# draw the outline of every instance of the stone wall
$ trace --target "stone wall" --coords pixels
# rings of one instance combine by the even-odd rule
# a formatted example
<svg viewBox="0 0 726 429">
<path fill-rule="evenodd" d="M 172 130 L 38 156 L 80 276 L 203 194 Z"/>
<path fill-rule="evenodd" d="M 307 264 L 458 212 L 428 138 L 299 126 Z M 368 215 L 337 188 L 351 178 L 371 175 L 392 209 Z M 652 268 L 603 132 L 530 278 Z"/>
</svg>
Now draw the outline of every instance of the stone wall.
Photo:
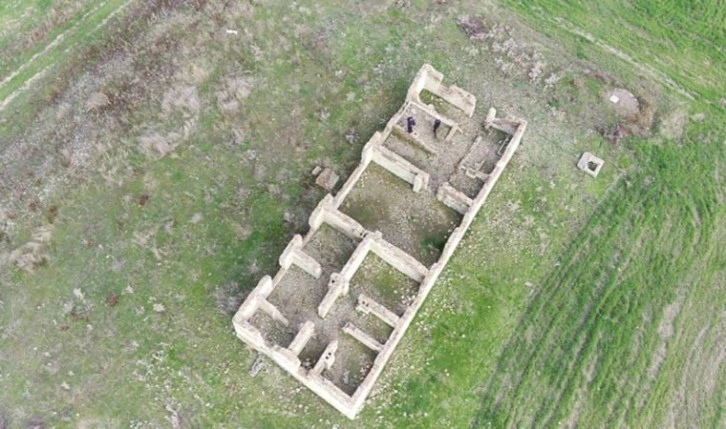
<svg viewBox="0 0 726 429">
<path fill-rule="evenodd" d="M 443 144 L 466 144 L 471 146 L 469 154 L 482 144 L 482 135 L 459 136 L 462 129 L 457 122 L 436 111 L 433 106 L 423 104 L 419 96 L 424 89 L 460 110 L 466 118 L 472 118 L 476 105 L 475 97 L 458 87 L 442 85 L 443 75 L 426 63 L 418 72 L 409 89 L 405 103 L 389 121 L 383 131 L 376 132 L 363 148 L 360 162 L 336 196 L 325 195 L 309 218 L 310 231 L 303 237 L 296 234 L 279 257 L 280 268 L 274 278 L 264 276 L 242 304 L 232 320 L 237 336 L 247 344 L 273 360 L 299 381 L 352 420 L 362 408 L 376 381 L 408 327 L 519 145 L 526 128 L 526 121 L 512 117 L 497 118 L 494 108 L 489 110 L 483 125 L 509 134 L 510 138 L 493 170 L 485 174 L 464 157 L 460 165 L 465 165 L 469 177 L 481 180 L 483 186 L 473 199 L 446 182 L 436 189 L 429 189 L 429 173 L 418 167 L 401 155 L 383 146 L 392 133 L 404 134 L 404 140 L 437 156 L 439 141 L 425 141 L 419 136 L 406 136 L 407 132 L 399 124 L 412 104 L 450 128 Z M 358 183 L 372 161 L 411 185 L 413 193 L 432 192 L 444 204 L 462 215 L 462 221 L 450 234 L 437 261 L 428 267 L 408 253 L 390 243 L 380 232 L 367 230 L 355 219 L 339 210 Z M 385 341 L 381 342 L 363 329 L 350 321 L 339 327 L 340 334 L 353 338 L 376 354 L 373 363 L 353 394 L 349 395 L 325 375 L 335 367 L 337 354 L 341 352 L 338 339 L 330 340 L 312 367 L 304 367 L 299 357 L 312 338 L 327 329 L 331 312 L 342 299 L 349 299 L 351 280 L 371 252 L 398 271 L 420 285 L 415 297 L 402 314 L 398 314 L 372 298 L 362 293 L 355 297 L 355 312 L 372 315 L 394 329 Z M 290 323 L 286 315 L 291 309 L 279 308 L 270 301 L 270 295 L 293 266 L 298 267 L 314 279 L 327 280 L 327 289 L 312 318 L 301 323 L 290 344 L 268 344 L 259 328 L 250 323 L 250 319 L 260 310 L 276 322 L 288 327 Z M 359 244 L 339 271 L 325 275 L 321 263 L 303 249 L 323 225 L 328 225 Z M 310 291 L 300 290 L 301 295 Z"/>
</svg>

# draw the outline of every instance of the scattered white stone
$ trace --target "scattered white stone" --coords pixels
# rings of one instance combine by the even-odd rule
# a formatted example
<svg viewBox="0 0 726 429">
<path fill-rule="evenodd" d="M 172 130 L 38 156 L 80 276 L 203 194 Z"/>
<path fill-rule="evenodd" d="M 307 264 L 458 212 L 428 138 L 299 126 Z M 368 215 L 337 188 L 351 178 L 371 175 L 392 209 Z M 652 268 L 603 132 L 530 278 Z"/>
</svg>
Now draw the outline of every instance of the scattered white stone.
<svg viewBox="0 0 726 429">
<path fill-rule="evenodd" d="M 84 300 L 85 296 L 83 292 L 82 292 L 80 288 L 75 288 L 73 291 L 73 295 L 78 299 L 82 301 Z"/>
<path fill-rule="evenodd" d="M 330 116 L 330 114 L 327 108 L 323 108 L 319 113 L 319 118 L 321 122 L 325 122 Z"/>
<path fill-rule="evenodd" d="M 70 387 L 68 383 L 64 381 L 63 381 L 60 386 L 63 389 L 67 391 L 70 391 Z"/>
<path fill-rule="evenodd" d="M 232 35 L 237 35 L 238 33 L 238 31 L 236 30 L 228 29 L 227 28 L 226 33 Z"/>
<path fill-rule="evenodd" d="M 258 356 L 254 362 L 250 369 L 249 374 L 252 378 L 259 374 L 259 372 L 263 370 L 266 366 L 264 360 L 263 360 L 261 355 L 258 355 Z"/>
<path fill-rule="evenodd" d="M 92 94 L 89 98 L 86 103 L 87 110 L 93 110 L 97 109 L 102 108 L 109 105 L 110 101 L 107 95 L 102 92 L 97 92 Z"/>
<path fill-rule="evenodd" d="M 162 313 L 166 310 L 164 305 L 160 303 L 157 303 L 153 304 L 153 310 L 158 313 Z"/>
<path fill-rule="evenodd" d="M 343 383 L 347 385 L 350 383 L 350 372 L 349 370 L 345 370 L 343 374 Z"/>
<path fill-rule="evenodd" d="M 620 100 L 618 96 L 613 94 L 613 95 L 610 96 L 609 101 L 614 104 L 617 104 Z"/>
<path fill-rule="evenodd" d="M 283 216 L 283 220 L 287 223 L 294 223 L 295 217 L 292 213 L 288 212 L 285 212 Z"/>
<path fill-rule="evenodd" d="M 345 134 L 345 138 L 348 143 L 352 144 L 356 142 L 358 138 L 357 134 L 354 130 L 350 130 L 349 132 Z"/>
<path fill-rule="evenodd" d="M 125 292 L 128 294 L 133 294 L 134 292 L 134 288 L 132 286 L 128 285 L 125 289 Z"/>
<path fill-rule="evenodd" d="M 698 113 L 697 113 L 692 116 L 691 119 L 696 122 L 703 122 L 706 118 L 706 114 L 702 112 Z"/>
</svg>

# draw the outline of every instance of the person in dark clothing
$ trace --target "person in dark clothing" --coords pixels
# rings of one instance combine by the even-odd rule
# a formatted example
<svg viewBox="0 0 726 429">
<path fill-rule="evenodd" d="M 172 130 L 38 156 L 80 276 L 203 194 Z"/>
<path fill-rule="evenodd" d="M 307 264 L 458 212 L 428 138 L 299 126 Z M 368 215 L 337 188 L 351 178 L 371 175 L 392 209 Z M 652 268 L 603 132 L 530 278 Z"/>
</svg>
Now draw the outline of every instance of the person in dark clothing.
<svg viewBox="0 0 726 429">
<path fill-rule="evenodd" d="M 416 123 L 415 119 L 411 116 L 410 116 L 408 117 L 407 118 L 407 131 L 408 133 L 412 133 L 413 132 L 413 128 L 416 124 Z"/>
<path fill-rule="evenodd" d="M 437 136 L 437 131 L 441 124 L 441 120 L 436 118 L 433 124 L 433 131 L 435 138 L 439 138 Z"/>
</svg>

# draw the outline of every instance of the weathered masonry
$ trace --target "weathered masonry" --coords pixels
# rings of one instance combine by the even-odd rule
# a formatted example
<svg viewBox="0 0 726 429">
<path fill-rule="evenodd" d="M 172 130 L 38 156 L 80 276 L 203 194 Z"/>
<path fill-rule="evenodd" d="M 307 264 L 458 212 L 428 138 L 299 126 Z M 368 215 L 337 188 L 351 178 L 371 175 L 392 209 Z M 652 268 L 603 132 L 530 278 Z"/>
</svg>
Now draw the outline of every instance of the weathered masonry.
<svg viewBox="0 0 726 429">
<path fill-rule="evenodd" d="M 527 122 L 513 117 L 497 117 L 493 107 L 484 115 L 476 115 L 476 97 L 460 88 L 442 85 L 443 75 L 426 63 L 418 72 L 408 91 L 405 103 L 380 132 L 375 133 L 363 148 L 360 163 L 337 193 L 323 198 L 309 218 L 310 231 L 304 236 L 295 235 L 279 258 L 280 269 L 274 277 L 264 276 L 232 318 L 237 337 L 273 360 L 304 385 L 351 419 L 357 415 L 394 350 L 519 145 Z"/>
</svg>

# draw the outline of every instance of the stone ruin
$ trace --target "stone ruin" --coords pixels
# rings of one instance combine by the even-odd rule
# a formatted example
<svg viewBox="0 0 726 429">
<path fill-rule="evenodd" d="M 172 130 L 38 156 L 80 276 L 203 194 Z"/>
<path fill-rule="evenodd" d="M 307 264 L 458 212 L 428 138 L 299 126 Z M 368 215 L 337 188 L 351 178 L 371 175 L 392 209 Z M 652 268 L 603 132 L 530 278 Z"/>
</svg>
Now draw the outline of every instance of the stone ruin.
<svg viewBox="0 0 726 429">
<path fill-rule="evenodd" d="M 485 116 L 475 114 L 476 97 L 460 88 L 442 85 L 443 75 L 426 63 L 419 71 L 409 89 L 404 104 L 381 131 L 375 133 L 363 148 L 360 163 L 335 195 L 328 194 L 319 203 L 309 218 L 310 229 L 305 236 L 295 235 L 279 257 L 280 268 L 274 277 L 264 276 L 242 304 L 233 318 L 234 329 L 240 339 L 275 362 L 301 383 L 351 419 L 356 417 L 389 359 L 444 268 L 519 145 L 527 124 L 525 120 L 513 117 L 497 117 L 495 109 L 490 108 Z"/>
</svg>

